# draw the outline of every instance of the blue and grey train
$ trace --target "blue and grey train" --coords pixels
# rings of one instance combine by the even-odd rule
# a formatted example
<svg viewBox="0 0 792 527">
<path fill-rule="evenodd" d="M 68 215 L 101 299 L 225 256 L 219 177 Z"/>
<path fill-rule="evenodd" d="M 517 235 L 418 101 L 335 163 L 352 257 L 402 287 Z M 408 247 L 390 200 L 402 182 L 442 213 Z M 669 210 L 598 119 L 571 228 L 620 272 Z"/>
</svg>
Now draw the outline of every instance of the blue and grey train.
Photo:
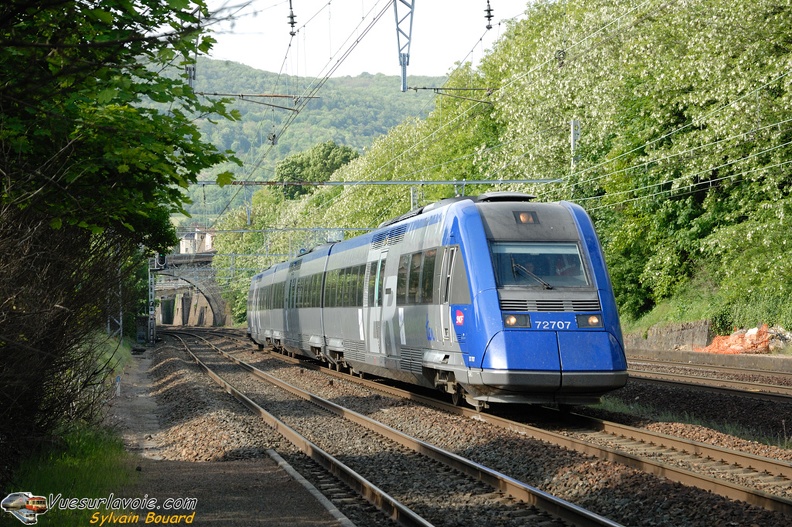
<svg viewBox="0 0 792 527">
<path fill-rule="evenodd" d="M 272 266 L 252 279 L 248 301 L 248 334 L 256 344 L 327 362 L 331 367 L 408 382 L 448 392 L 456 404 L 464 400 L 480 410 L 491 402 L 571 405 L 596 403 L 604 393 L 624 386 L 628 376 L 623 341 L 614 295 L 602 251 L 590 218 L 581 207 L 570 202 L 540 203 L 525 194 L 495 192 L 473 197 L 450 198 L 412 211 L 366 234 L 316 248 L 292 260 Z"/>
</svg>

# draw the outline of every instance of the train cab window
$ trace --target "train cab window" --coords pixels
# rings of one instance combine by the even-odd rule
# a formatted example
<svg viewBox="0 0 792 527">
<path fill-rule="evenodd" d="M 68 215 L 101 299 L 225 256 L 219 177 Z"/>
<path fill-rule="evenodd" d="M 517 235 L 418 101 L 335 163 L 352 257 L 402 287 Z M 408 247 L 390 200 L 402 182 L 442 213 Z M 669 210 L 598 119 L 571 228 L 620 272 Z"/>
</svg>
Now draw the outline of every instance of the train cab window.
<svg viewBox="0 0 792 527">
<path fill-rule="evenodd" d="M 495 242 L 491 242 L 491 251 L 498 287 L 510 286 L 537 287 L 548 289 L 559 287 L 587 287 L 589 283 L 577 243 Z"/>
</svg>

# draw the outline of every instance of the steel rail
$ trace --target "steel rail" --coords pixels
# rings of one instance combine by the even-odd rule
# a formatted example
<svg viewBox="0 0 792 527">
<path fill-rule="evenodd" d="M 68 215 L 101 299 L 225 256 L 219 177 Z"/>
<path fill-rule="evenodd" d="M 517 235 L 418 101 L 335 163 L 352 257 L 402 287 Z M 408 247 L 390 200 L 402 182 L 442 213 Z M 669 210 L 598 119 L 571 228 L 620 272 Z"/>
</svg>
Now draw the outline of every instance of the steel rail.
<svg viewBox="0 0 792 527">
<path fill-rule="evenodd" d="M 216 383 L 279 433 L 301 451 L 349 486 L 368 501 L 388 515 L 400 525 L 407 527 L 434 527 L 431 523 L 415 513 L 406 506 L 373 484 L 346 465 L 310 441 L 273 415 L 268 412 L 219 376 L 198 358 L 190 349 L 186 342 L 174 332 L 167 332 L 181 341 L 187 352 L 193 359 Z M 192 336 L 203 338 L 198 335 L 190 334 Z"/>
<path fill-rule="evenodd" d="M 612 435 L 651 445 L 669 448 L 679 451 L 746 468 L 750 468 L 758 472 L 762 472 L 792 480 L 792 463 L 732 450 L 717 446 L 690 440 L 682 439 L 669 435 L 602 420 L 578 414 L 572 414 L 576 420 L 586 422 L 590 427 Z"/>
<path fill-rule="evenodd" d="M 642 357 L 628 357 L 628 369 L 630 364 L 639 364 L 643 363 L 660 367 L 668 367 L 681 368 L 695 370 L 707 370 L 719 373 L 741 375 L 750 375 L 780 377 L 792 380 L 792 372 L 775 370 L 751 368 L 744 368 L 711 364 L 682 361 L 666 360 L 661 360 Z M 792 365 L 792 358 L 789 363 Z"/>
<path fill-rule="evenodd" d="M 620 524 L 553 495 L 524 483 L 492 469 L 407 435 L 399 431 L 356 412 L 309 393 L 263 371 L 225 352 L 210 344 L 216 351 L 258 377 L 319 406 L 400 444 L 404 447 L 435 460 L 508 494 L 517 499 L 534 506 L 580 527 L 622 527 Z M 339 375 L 348 379 L 349 375 Z"/>
<path fill-rule="evenodd" d="M 409 400 L 451 413 L 475 419 L 540 440 L 604 460 L 617 463 L 677 482 L 705 490 L 727 498 L 741 501 L 773 511 L 792 515 L 792 500 L 695 472 L 649 458 L 635 455 L 612 448 L 596 445 L 585 441 L 467 408 L 454 406 L 444 402 L 380 383 L 358 378 L 352 378 L 357 382 L 384 393 Z M 350 375 L 323 368 L 327 374 L 348 380 Z M 674 438 L 677 444 L 686 443 L 688 451 L 699 448 L 683 439 Z M 279 354 L 279 358 L 297 363 L 306 364 L 298 359 L 290 358 Z M 656 434 L 648 441 L 661 444 L 661 434 Z M 634 429 L 634 435 L 655 433 Z M 781 473 L 787 473 L 788 469 L 775 467 Z M 613 423 L 607 423 L 615 427 L 620 425 Z"/>
<path fill-rule="evenodd" d="M 708 391 L 729 395 L 746 397 L 786 404 L 792 404 L 792 387 L 787 387 L 775 385 L 770 385 L 741 381 L 726 380 L 714 378 L 707 378 L 675 374 L 636 370 L 629 370 L 629 379 L 639 382 L 645 382 L 666 385 L 674 385 L 697 390 Z"/>
<path fill-rule="evenodd" d="M 578 439 L 463 407 L 454 406 L 438 400 L 374 381 L 353 377 L 348 374 L 324 368 L 321 370 L 331 376 L 350 380 L 386 394 L 406 399 L 447 412 L 475 419 L 540 440 L 604 460 L 614 462 L 683 484 L 706 490 L 727 498 L 741 501 L 773 511 L 792 515 L 792 500 L 695 472 L 673 465 L 594 444 Z M 714 459 L 727 456 L 728 450 L 614 423 L 601 421 L 597 426 L 605 429 L 618 430 L 626 436 L 644 437 L 645 442 L 689 452 L 706 452 Z M 758 470 L 763 470 L 786 477 L 790 470 L 789 464 L 780 467 L 774 460 L 735 452 L 734 457 L 742 456 L 743 462 Z M 307 362 L 277 354 L 280 359 L 305 366 Z"/>
</svg>

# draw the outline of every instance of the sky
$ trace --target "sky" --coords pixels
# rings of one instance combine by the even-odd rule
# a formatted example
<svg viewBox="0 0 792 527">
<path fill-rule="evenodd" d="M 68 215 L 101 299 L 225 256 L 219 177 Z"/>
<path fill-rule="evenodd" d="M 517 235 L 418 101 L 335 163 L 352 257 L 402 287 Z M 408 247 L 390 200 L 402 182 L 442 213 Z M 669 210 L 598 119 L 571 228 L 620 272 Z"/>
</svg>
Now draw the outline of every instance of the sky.
<svg viewBox="0 0 792 527">
<path fill-rule="evenodd" d="M 233 16 L 234 20 L 212 25 L 217 42 L 209 56 L 214 59 L 235 61 L 266 71 L 307 77 L 342 76 L 356 76 L 364 72 L 401 76 L 396 17 L 392 0 L 261 0 L 209 0 L 209 7 L 220 14 Z M 485 53 L 505 30 L 504 19 L 521 18 L 528 0 L 489 0 L 493 16 L 490 30 L 486 29 L 485 11 L 487 0 L 414 0 L 412 34 L 409 51 L 408 80 L 413 75 L 446 76 L 458 61 L 477 64 Z M 401 18 L 410 12 L 403 0 L 396 0 Z M 296 21 L 293 38 L 289 23 L 290 3 Z M 405 20 L 400 26 L 403 32 L 410 32 Z M 371 26 L 378 13 L 384 14 Z"/>
</svg>

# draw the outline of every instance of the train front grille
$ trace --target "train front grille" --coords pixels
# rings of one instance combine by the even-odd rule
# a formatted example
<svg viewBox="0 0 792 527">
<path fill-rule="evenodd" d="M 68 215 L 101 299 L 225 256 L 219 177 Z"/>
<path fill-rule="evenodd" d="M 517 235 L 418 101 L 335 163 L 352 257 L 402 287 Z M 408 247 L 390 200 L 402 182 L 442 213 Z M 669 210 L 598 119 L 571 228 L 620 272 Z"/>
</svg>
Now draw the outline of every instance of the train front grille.
<svg viewBox="0 0 792 527">
<path fill-rule="evenodd" d="M 502 311 L 518 311 L 541 312 L 580 312 L 601 311 L 601 306 L 598 299 L 500 299 L 500 307 Z"/>
</svg>

